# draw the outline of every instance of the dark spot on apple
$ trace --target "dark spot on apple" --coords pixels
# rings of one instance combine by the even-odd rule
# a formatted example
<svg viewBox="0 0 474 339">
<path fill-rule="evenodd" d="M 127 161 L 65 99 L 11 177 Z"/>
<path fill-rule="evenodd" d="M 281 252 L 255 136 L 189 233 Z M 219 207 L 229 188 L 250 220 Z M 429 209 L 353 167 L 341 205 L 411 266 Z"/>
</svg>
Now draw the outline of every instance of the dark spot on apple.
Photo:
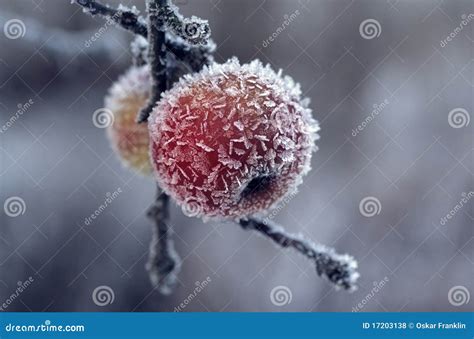
<svg viewBox="0 0 474 339">
<path fill-rule="evenodd" d="M 252 179 L 246 186 L 242 191 L 240 195 L 241 199 L 245 199 L 259 194 L 268 190 L 271 184 L 275 178 L 273 175 L 261 175 Z"/>
</svg>

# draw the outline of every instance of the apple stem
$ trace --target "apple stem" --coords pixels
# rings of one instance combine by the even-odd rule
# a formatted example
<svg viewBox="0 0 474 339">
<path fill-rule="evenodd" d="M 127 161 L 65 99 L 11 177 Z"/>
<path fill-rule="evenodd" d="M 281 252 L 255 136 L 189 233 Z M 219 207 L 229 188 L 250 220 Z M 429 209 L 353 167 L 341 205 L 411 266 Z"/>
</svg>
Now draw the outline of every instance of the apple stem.
<svg viewBox="0 0 474 339">
<path fill-rule="evenodd" d="M 150 245 L 149 259 L 146 267 L 148 271 L 152 285 L 156 287 L 163 294 L 170 294 L 177 281 L 177 275 L 180 270 L 181 265 L 181 261 L 174 247 L 174 243 L 172 239 L 173 230 L 169 225 L 169 198 L 158 186 L 154 204 L 148 210 L 147 215 L 154 223 L 152 238 Z"/>
<path fill-rule="evenodd" d="M 250 230 L 254 230 L 269 238 L 282 247 L 286 248 L 291 247 L 310 259 L 314 261 L 318 275 L 326 278 L 338 288 L 342 287 L 347 290 L 352 291 L 356 289 L 356 282 L 359 276 L 357 270 L 357 263 L 352 256 L 337 254 L 334 249 L 322 245 L 316 244 L 300 235 L 289 234 L 280 226 L 266 220 L 262 221 L 251 218 L 239 220 L 239 223 L 243 229 Z"/>
</svg>

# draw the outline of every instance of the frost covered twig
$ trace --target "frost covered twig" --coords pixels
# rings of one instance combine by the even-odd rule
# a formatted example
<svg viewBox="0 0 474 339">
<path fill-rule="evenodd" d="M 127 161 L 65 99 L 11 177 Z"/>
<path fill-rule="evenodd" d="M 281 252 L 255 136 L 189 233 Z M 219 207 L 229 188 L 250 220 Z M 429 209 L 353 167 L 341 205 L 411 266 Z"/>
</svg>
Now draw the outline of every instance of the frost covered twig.
<svg viewBox="0 0 474 339">
<path fill-rule="evenodd" d="M 98 15 L 111 20 L 124 29 L 142 37 L 148 38 L 148 31 L 147 22 L 143 17 L 138 14 L 138 10 L 134 8 L 130 9 L 126 7 L 122 6 L 116 9 L 106 6 L 95 0 L 75 0 L 77 4 L 83 7 L 87 13 L 93 16 Z M 215 43 L 209 38 L 207 44 L 194 45 L 187 43 L 185 39 L 178 38 L 165 33 L 165 47 L 176 60 L 181 62 L 190 68 L 189 71 L 196 72 L 205 64 L 209 64 L 212 60 L 212 54 L 215 49 Z M 193 31 L 186 25 L 187 33 Z M 205 32 L 211 32 L 206 29 Z"/>
<path fill-rule="evenodd" d="M 150 248 L 150 258 L 147 267 L 153 285 L 158 287 L 163 294 L 170 294 L 176 279 L 176 275 L 179 270 L 179 260 L 177 254 L 174 250 L 173 244 L 170 236 L 171 231 L 167 224 L 169 217 L 169 197 L 157 186 L 157 195 L 154 206 L 152 206 L 148 214 L 155 223 L 156 227 Z M 151 111 L 154 105 L 160 98 L 161 93 L 167 90 L 169 81 L 166 58 L 167 58 L 166 48 L 164 48 L 165 38 L 165 32 L 157 14 L 157 9 L 166 5 L 168 0 L 147 0 L 148 24 L 148 62 L 150 66 L 152 77 L 152 86 L 150 96 L 148 103 L 140 112 L 138 118 L 138 122 L 146 122 Z"/>
<path fill-rule="evenodd" d="M 190 18 L 184 18 L 179 12 L 176 6 L 167 4 L 158 8 L 158 12 L 157 14 L 160 19 L 160 27 L 166 26 L 168 28 L 175 34 L 189 43 L 195 45 L 207 44 L 209 38 L 211 33 L 210 27 L 207 21 L 194 16 Z"/>
<path fill-rule="evenodd" d="M 138 123 L 146 122 L 154 106 L 160 99 L 161 93 L 167 90 L 171 81 L 170 67 L 168 67 L 168 50 L 166 47 L 166 42 L 171 40 L 166 36 L 166 28 L 170 29 L 179 37 L 189 43 L 194 44 L 207 44 L 210 33 L 210 30 L 207 22 L 195 17 L 188 19 L 182 17 L 178 12 L 177 7 L 170 5 L 168 0 L 147 0 L 147 6 L 148 20 L 147 24 L 148 36 L 148 59 L 153 77 L 152 89 L 148 103 L 140 112 L 137 119 Z M 176 51 L 175 58 L 184 49 L 184 54 L 189 54 L 190 48 L 184 48 L 185 44 L 181 44 L 180 48 L 175 48 L 180 40 L 174 39 L 174 46 Z M 200 68 L 203 64 L 191 66 L 191 61 L 189 67 L 194 68 Z M 188 56 L 187 60 L 191 60 Z M 203 54 L 202 52 L 197 54 Z"/>
<path fill-rule="evenodd" d="M 168 224 L 169 220 L 169 197 L 161 191 L 158 186 L 154 204 L 148 210 L 148 217 L 155 223 L 150 248 L 149 260 L 147 266 L 152 284 L 158 288 L 161 293 L 166 294 L 171 293 L 177 279 L 177 274 L 180 269 L 180 259 L 174 248 L 174 244 L 171 238 L 172 232 Z"/>
<path fill-rule="evenodd" d="M 154 106 L 160 99 L 161 93 L 167 90 L 169 81 L 167 66 L 167 51 L 164 47 L 165 41 L 165 37 L 164 22 L 159 14 L 159 9 L 167 5 L 168 0 L 147 0 L 148 24 L 148 63 L 149 61 L 152 77 L 152 87 L 149 99 L 147 104 L 139 113 L 137 120 L 138 123 L 146 122 Z"/>
<path fill-rule="evenodd" d="M 99 15 L 112 20 L 123 28 L 132 32 L 146 37 L 147 33 L 147 28 L 146 23 L 144 19 L 138 15 L 138 11 L 134 8 L 130 9 L 121 5 L 117 10 L 93 0 L 76 0 L 77 4 L 83 7 L 86 12 L 92 15 Z"/>
<path fill-rule="evenodd" d="M 356 282 L 359 276 L 357 270 L 357 263 L 354 258 L 348 255 L 342 255 L 338 254 L 331 248 L 316 244 L 306 239 L 299 235 L 288 234 L 284 229 L 279 226 L 265 221 L 265 222 L 250 218 L 252 219 L 240 220 L 240 225 L 245 229 L 255 230 L 270 238 L 279 245 L 283 247 L 291 247 L 314 261 L 318 275 L 323 276 L 338 287 L 342 287 L 347 290 L 351 291 L 356 289 Z"/>
</svg>

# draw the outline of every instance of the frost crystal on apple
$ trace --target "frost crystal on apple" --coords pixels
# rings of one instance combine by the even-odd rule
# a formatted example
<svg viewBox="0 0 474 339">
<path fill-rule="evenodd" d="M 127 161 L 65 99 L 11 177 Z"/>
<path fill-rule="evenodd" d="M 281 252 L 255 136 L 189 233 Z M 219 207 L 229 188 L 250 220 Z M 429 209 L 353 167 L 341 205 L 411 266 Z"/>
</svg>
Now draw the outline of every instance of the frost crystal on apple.
<svg viewBox="0 0 474 339">
<path fill-rule="evenodd" d="M 300 86 L 287 76 L 283 77 L 257 60 L 243 66 L 234 58 L 223 64 L 213 64 L 198 73 L 184 76 L 172 89 L 163 94 L 162 98 L 155 107 L 149 121 L 152 144 L 151 153 L 157 179 L 161 187 L 178 202 L 185 211 L 190 209 L 186 202 L 193 198 L 193 212 L 199 205 L 199 210 L 193 214 L 205 218 L 236 219 L 258 213 L 265 214 L 282 199 L 294 192 L 305 174 L 309 171 L 312 152 L 316 150 L 315 142 L 319 128 L 308 107 L 308 100 L 301 98 Z"/>
</svg>

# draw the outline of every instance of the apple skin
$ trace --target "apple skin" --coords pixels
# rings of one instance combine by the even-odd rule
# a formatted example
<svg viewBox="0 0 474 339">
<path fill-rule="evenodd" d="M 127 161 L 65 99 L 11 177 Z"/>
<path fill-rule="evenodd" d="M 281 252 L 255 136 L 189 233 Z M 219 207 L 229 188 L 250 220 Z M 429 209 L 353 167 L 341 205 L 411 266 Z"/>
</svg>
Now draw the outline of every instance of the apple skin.
<svg viewBox="0 0 474 339">
<path fill-rule="evenodd" d="M 105 101 L 105 108 L 113 113 L 113 122 L 107 129 L 107 134 L 112 147 L 117 155 L 125 166 L 134 170 L 142 175 L 149 176 L 153 173 L 149 154 L 149 135 L 147 123 L 137 124 L 136 119 L 137 115 L 140 110 L 147 102 L 151 85 L 151 79 L 148 66 L 142 66 L 140 67 L 132 66 L 111 87 Z"/>
<path fill-rule="evenodd" d="M 257 60 L 243 66 L 234 58 L 223 64 L 214 64 L 195 74 L 185 76 L 166 93 L 155 107 L 149 120 L 152 162 L 158 184 L 182 207 L 184 214 L 201 217 L 205 220 L 217 219 L 224 220 L 245 218 L 251 215 L 268 213 L 285 197 L 294 194 L 304 175 L 309 171 L 312 152 L 316 150 L 315 142 L 319 125 L 312 117 L 307 100 L 301 99 L 301 91 L 291 78 L 275 73 L 269 66 L 265 67 Z"/>
</svg>

